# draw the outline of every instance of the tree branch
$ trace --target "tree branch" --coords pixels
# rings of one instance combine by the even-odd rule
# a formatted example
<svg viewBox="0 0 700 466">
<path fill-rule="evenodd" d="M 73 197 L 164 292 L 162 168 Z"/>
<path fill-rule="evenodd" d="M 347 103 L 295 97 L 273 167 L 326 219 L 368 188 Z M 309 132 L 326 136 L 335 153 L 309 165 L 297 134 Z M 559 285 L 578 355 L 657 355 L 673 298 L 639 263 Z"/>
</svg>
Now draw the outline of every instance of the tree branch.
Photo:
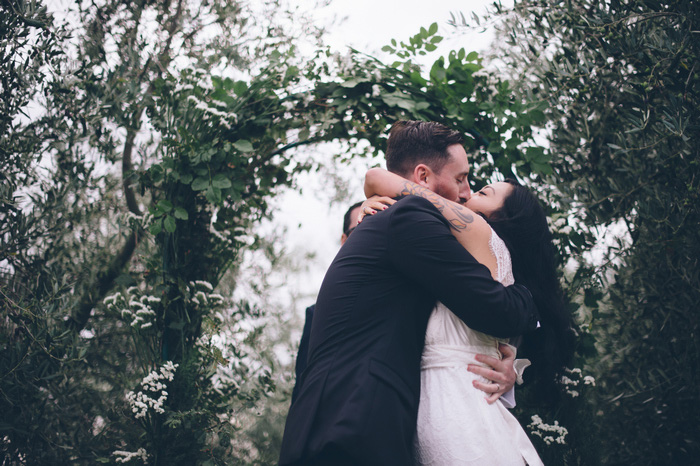
<svg viewBox="0 0 700 466">
<path fill-rule="evenodd" d="M 74 306 L 74 311 L 67 321 L 67 326 L 72 330 L 77 332 L 83 329 L 87 323 L 91 313 L 96 304 L 101 301 L 112 287 L 115 279 L 120 275 L 124 267 L 130 260 L 138 243 L 137 231 L 132 231 L 121 250 L 112 260 L 108 266 L 103 272 L 99 273 L 87 287 L 79 302 Z"/>
<path fill-rule="evenodd" d="M 136 132 L 133 128 L 127 131 L 127 135 L 122 158 L 122 181 L 126 203 L 130 212 L 140 216 L 141 212 L 138 206 L 135 194 L 131 186 L 131 184 L 133 177 L 132 173 L 133 169 L 132 162 L 132 155 Z"/>
<path fill-rule="evenodd" d="M 137 232 L 133 231 L 120 251 L 103 272 L 99 273 L 86 289 L 87 290 L 81 297 L 67 323 L 72 330 L 78 331 L 84 328 L 88 321 L 93 308 L 101 301 L 112 287 L 116 278 L 120 275 L 123 269 L 130 260 L 138 243 Z M 122 182 L 126 202 L 128 210 L 137 215 L 141 215 L 135 193 L 131 186 L 133 169 L 132 158 L 138 123 L 145 108 L 143 102 L 136 105 L 134 113 L 133 127 L 128 129 L 122 157 Z M 169 54 L 173 38 L 183 11 L 183 0 L 179 0 L 175 13 L 167 29 L 168 35 L 166 42 L 155 63 L 149 58 L 138 77 L 139 84 L 147 76 L 147 72 L 152 62 L 156 69 L 156 74 L 164 72 L 167 67 L 162 63 L 169 60 Z M 155 80 L 152 80 L 143 98 L 152 93 Z"/>
</svg>

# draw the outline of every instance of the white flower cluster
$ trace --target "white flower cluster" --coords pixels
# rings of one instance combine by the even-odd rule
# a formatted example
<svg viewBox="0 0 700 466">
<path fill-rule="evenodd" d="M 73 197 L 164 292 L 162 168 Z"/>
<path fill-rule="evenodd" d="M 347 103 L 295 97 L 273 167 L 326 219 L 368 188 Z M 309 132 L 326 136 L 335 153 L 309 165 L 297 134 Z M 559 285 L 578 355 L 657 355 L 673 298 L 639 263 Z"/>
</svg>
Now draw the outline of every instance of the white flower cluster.
<svg viewBox="0 0 700 466">
<path fill-rule="evenodd" d="M 195 108 L 203 111 L 205 115 L 217 117 L 221 124 L 229 130 L 231 127 L 231 123 L 236 124 L 238 120 L 238 114 L 231 112 L 226 112 L 210 106 L 206 102 L 199 100 L 195 95 L 191 95 L 186 99 L 195 105 Z"/>
<path fill-rule="evenodd" d="M 136 419 L 145 417 L 149 409 L 153 409 L 157 413 L 164 413 L 163 406 L 169 393 L 165 390 L 167 387 L 164 381 L 172 381 L 178 365 L 171 362 L 173 361 L 167 361 L 160 369 L 160 371 L 154 371 L 150 373 L 141 381 L 142 391 L 136 392 L 127 392 L 126 397 L 130 404 Z"/>
<path fill-rule="evenodd" d="M 132 227 L 137 227 L 145 229 L 148 229 L 154 221 L 159 218 L 154 217 L 150 211 L 146 211 L 143 215 L 139 215 L 129 212 L 125 213 L 123 217 L 128 225 Z"/>
<path fill-rule="evenodd" d="M 139 459 L 145 463 L 147 462 L 148 458 L 147 452 L 144 448 L 140 448 L 135 452 L 119 451 L 114 451 L 112 454 L 119 457 L 114 460 L 118 463 L 125 463 L 129 462 L 134 459 Z"/>
<path fill-rule="evenodd" d="M 565 444 L 565 438 L 569 431 L 564 427 L 559 425 L 557 420 L 553 425 L 544 423 L 542 419 L 538 415 L 534 415 L 531 417 L 532 423 L 528 425 L 532 434 L 541 437 L 547 446 L 553 443 Z"/>
<path fill-rule="evenodd" d="M 332 55 L 332 57 L 338 67 L 338 71 L 343 74 L 348 74 L 354 72 L 354 66 L 355 62 L 351 54 L 344 53 L 342 54 L 337 52 Z"/>
<path fill-rule="evenodd" d="M 232 245 L 233 241 L 228 237 L 225 235 L 230 235 L 229 231 L 220 232 L 212 225 L 209 226 L 209 231 L 221 241 L 226 244 Z"/>
<path fill-rule="evenodd" d="M 555 219 L 548 218 L 548 223 L 552 229 L 556 230 L 560 233 L 567 235 L 572 232 L 572 228 L 567 217 L 562 216 Z"/>
<path fill-rule="evenodd" d="M 198 280 L 190 282 L 187 291 L 190 296 L 190 302 L 194 303 L 197 306 L 210 306 L 214 307 L 220 305 L 225 301 L 224 297 L 216 293 L 212 293 L 213 287 L 209 282 Z"/>
<path fill-rule="evenodd" d="M 580 368 L 568 369 L 567 367 L 566 371 L 569 375 L 565 375 L 561 377 L 561 382 L 564 386 L 566 392 L 574 398 L 579 396 L 580 392 L 576 390 L 580 385 L 581 381 L 583 381 L 583 385 L 590 385 L 595 386 L 595 381 L 594 377 L 590 376 L 586 376 L 582 377 L 582 372 Z"/>
<path fill-rule="evenodd" d="M 128 211 L 125 215 L 124 217 L 126 220 L 128 224 L 133 225 L 143 225 L 142 224 L 144 217 L 143 215 L 138 215 L 130 211 Z"/>
<path fill-rule="evenodd" d="M 138 288 L 134 286 L 127 289 L 125 294 L 118 292 L 105 298 L 103 302 L 107 306 L 108 310 L 119 313 L 123 319 L 130 321 L 131 326 L 138 329 L 145 329 L 152 326 L 156 313 L 150 306 L 161 301 L 158 297 L 147 295 L 137 297 L 139 292 Z"/>
</svg>

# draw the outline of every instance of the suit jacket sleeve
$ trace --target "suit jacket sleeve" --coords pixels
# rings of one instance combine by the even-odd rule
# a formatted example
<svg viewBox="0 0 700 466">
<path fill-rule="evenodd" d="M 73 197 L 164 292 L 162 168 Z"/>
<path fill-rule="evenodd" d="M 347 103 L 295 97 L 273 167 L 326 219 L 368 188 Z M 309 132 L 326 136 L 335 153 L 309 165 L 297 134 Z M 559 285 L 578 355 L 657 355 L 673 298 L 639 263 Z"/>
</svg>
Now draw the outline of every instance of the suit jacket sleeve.
<svg viewBox="0 0 700 466">
<path fill-rule="evenodd" d="M 311 305 L 306 309 L 305 318 L 305 322 L 297 354 L 295 369 L 296 381 L 292 393 L 292 402 L 294 402 L 297 397 L 303 381 L 302 375 L 307 366 L 309 345 L 310 336 L 315 305 Z"/>
<path fill-rule="evenodd" d="M 471 328 L 499 338 L 513 337 L 535 329 L 537 321 L 537 312 L 529 290 L 519 285 L 505 287 L 493 279 L 488 269 L 473 258 L 451 233 L 447 221 L 429 201 L 415 196 L 409 196 L 398 202 L 388 214 L 392 215 L 388 239 L 391 259 L 399 271 L 420 286 L 426 288 Z"/>
</svg>

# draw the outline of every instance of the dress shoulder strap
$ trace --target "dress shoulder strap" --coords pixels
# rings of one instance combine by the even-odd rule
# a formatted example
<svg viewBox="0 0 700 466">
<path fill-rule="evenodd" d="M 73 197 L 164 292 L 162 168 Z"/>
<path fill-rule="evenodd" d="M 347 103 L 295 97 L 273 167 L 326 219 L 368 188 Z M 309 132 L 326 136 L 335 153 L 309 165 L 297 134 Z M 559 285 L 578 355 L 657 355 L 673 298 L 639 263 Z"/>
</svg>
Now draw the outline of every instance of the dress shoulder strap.
<svg viewBox="0 0 700 466">
<path fill-rule="evenodd" d="M 490 250 L 496 258 L 498 271 L 497 272 L 497 280 L 504 285 L 508 286 L 514 284 L 514 279 L 512 269 L 512 263 L 510 253 L 505 243 L 496 233 L 492 228 L 491 230 L 491 237 L 489 243 Z"/>
</svg>

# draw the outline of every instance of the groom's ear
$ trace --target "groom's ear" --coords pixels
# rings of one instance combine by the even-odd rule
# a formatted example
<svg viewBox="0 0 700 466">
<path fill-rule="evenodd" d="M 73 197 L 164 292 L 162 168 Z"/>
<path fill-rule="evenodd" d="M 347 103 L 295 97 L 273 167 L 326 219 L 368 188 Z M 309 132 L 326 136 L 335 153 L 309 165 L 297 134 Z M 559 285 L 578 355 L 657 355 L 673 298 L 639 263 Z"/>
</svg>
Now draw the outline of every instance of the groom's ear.
<svg viewBox="0 0 700 466">
<path fill-rule="evenodd" d="M 427 165 L 423 164 L 419 164 L 414 168 L 413 175 L 413 179 L 412 181 L 430 190 L 429 183 L 429 177 L 433 174 L 431 169 Z"/>
</svg>

